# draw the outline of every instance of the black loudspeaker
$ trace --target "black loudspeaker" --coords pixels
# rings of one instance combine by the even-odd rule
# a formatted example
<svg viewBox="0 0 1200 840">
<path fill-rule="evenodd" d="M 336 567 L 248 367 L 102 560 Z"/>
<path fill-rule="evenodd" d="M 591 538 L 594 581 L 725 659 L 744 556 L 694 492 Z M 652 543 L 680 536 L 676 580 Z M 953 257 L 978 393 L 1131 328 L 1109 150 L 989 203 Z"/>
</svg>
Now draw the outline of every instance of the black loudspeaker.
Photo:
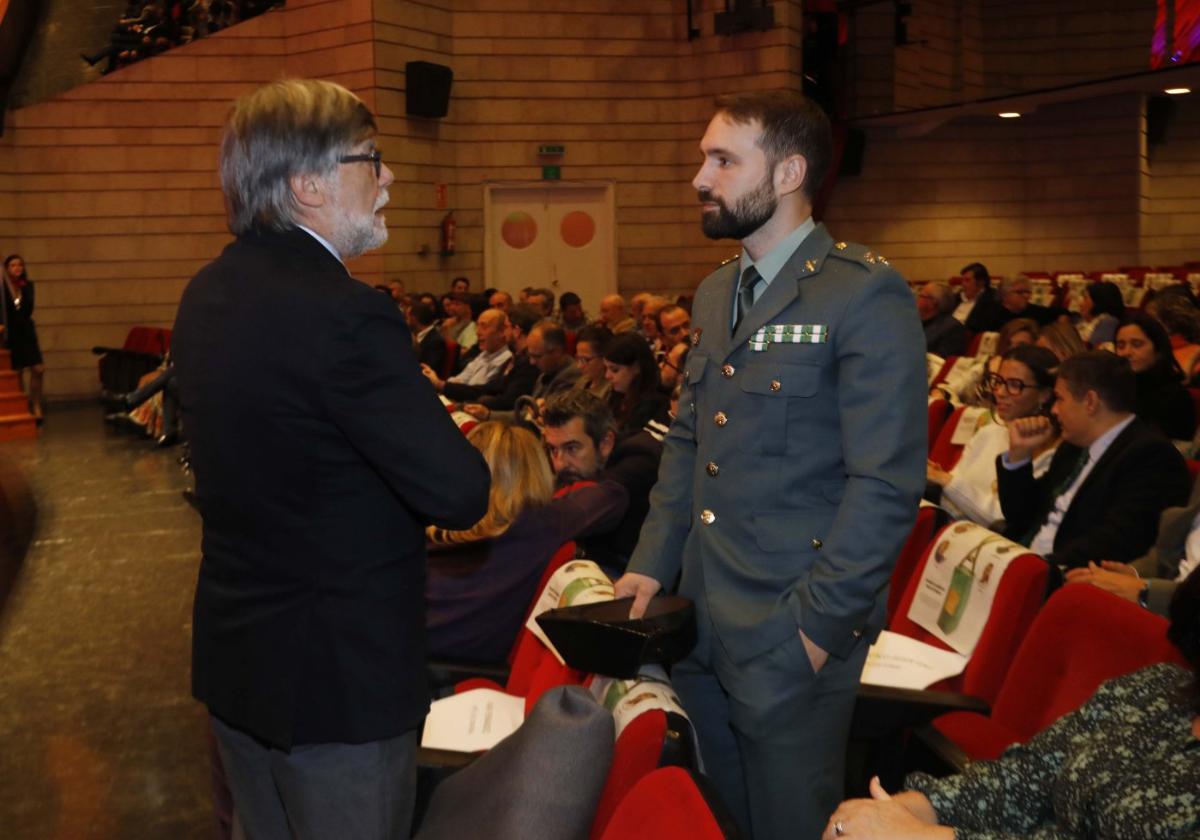
<svg viewBox="0 0 1200 840">
<path fill-rule="evenodd" d="M 423 61 L 406 62 L 406 114 L 410 116 L 441 118 L 447 115 L 453 72 L 448 66 Z"/>
<path fill-rule="evenodd" d="M 866 141 L 864 132 L 858 129 L 851 128 L 847 130 L 838 175 L 843 176 L 857 176 L 861 174 Z"/>
</svg>

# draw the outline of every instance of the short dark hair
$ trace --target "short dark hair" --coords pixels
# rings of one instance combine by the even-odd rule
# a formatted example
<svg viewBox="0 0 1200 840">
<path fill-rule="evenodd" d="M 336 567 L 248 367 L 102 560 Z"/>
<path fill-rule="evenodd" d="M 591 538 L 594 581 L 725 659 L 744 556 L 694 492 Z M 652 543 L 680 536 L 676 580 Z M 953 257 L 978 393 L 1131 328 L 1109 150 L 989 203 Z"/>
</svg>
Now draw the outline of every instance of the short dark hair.
<svg viewBox="0 0 1200 840">
<path fill-rule="evenodd" d="M 658 310 L 656 314 L 656 322 L 661 333 L 662 329 L 663 331 L 662 319 L 665 314 L 672 314 L 677 311 L 682 311 L 687 312 L 680 306 L 670 303 Z"/>
<path fill-rule="evenodd" d="M 1124 300 L 1120 289 L 1116 284 L 1106 281 L 1096 281 L 1089 285 L 1086 290 L 1092 301 L 1092 312 L 1094 317 L 1103 314 L 1108 314 L 1120 319 L 1125 311 Z"/>
<path fill-rule="evenodd" d="M 537 323 L 542 320 L 542 314 L 538 312 L 528 305 L 520 304 L 512 307 L 508 314 L 508 320 L 521 329 L 522 333 L 526 335 L 530 332 Z"/>
<path fill-rule="evenodd" d="M 964 266 L 960 271 L 960 275 L 970 271 L 976 282 L 983 288 L 990 288 L 991 280 L 990 275 L 986 267 L 982 263 L 974 262 Z"/>
<path fill-rule="evenodd" d="M 1170 602 L 1168 610 L 1169 624 L 1167 632 L 1168 639 L 1179 651 L 1190 666 L 1193 676 L 1191 687 L 1191 704 L 1194 712 L 1200 714 L 1200 644 L 1200 569 L 1194 569 L 1178 586 Z"/>
<path fill-rule="evenodd" d="M 436 321 L 437 317 L 435 309 L 428 303 L 418 300 L 411 308 L 412 317 L 416 323 L 423 327 L 430 326 Z"/>
<path fill-rule="evenodd" d="M 545 320 L 541 320 L 534 327 L 541 332 L 544 344 L 548 347 L 552 347 L 561 350 L 565 350 L 567 343 L 565 330 L 553 321 Z"/>
<path fill-rule="evenodd" d="M 830 167 L 833 146 L 830 119 L 816 102 L 794 91 L 763 91 L 720 96 L 714 102 L 716 110 L 736 124 L 758 123 L 762 126 L 757 145 L 765 152 L 768 164 L 771 168 L 790 155 L 797 154 L 805 158 L 807 169 L 801 188 L 805 196 L 812 202 Z"/>
<path fill-rule="evenodd" d="M 1132 412 L 1136 409 L 1137 387 L 1135 375 L 1127 360 L 1107 351 L 1088 351 L 1063 360 L 1059 365 L 1058 378 L 1064 382 L 1075 399 L 1082 399 L 1088 391 L 1095 391 L 1106 407 L 1113 412 Z"/>
<path fill-rule="evenodd" d="M 577 416 L 583 420 L 586 433 L 598 448 L 606 434 L 615 429 L 614 416 L 607 402 L 586 389 L 576 389 L 572 388 L 552 395 L 546 399 L 541 414 L 544 426 L 556 428 L 560 428 Z"/>
<path fill-rule="evenodd" d="M 591 345 L 597 354 L 602 356 L 613 337 L 613 333 L 608 327 L 601 324 L 594 324 L 583 327 L 577 332 L 576 345 L 581 342 L 586 342 Z"/>
<path fill-rule="evenodd" d="M 582 302 L 578 294 L 571 292 L 564 292 L 559 298 L 559 305 L 560 309 L 573 305 L 580 305 Z"/>
</svg>

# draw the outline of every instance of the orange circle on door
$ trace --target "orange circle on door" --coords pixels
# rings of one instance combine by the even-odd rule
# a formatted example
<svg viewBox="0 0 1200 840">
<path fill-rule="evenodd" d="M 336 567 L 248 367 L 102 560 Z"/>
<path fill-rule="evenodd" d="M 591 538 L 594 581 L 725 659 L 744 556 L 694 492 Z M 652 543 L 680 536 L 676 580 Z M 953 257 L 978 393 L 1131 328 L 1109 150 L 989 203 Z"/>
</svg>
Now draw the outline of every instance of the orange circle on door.
<svg viewBox="0 0 1200 840">
<path fill-rule="evenodd" d="M 595 222 L 588 213 L 581 211 L 572 211 L 563 217 L 560 227 L 560 234 L 565 243 L 573 247 L 580 248 L 590 243 L 595 236 Z"/>
<path fill-rule="evenodd" d="M 507 216 L 502 223 L 501 234 L 503 241 L 511 247 L 518 250 L 529 247 L 535 240 L 537 236 L 537 225 L 535 221 L 529 214 L 522 211 L 515 211 Z"/>
</svg>

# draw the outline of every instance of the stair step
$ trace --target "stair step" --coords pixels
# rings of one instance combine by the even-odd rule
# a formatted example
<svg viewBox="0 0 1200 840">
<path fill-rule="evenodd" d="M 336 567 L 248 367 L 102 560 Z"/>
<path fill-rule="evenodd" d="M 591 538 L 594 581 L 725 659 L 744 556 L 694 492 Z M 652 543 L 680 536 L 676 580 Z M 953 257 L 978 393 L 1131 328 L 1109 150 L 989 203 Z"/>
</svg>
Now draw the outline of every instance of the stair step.
<svg viewBox="0 0 1200 840">
<path fill-rule="evenodd" d="M 9 369 L 0 369 L 0 394 L 17 393 L 22 392 L 20 379 L 18 373 Z"/>
<path fill-rule="evenodd" d="M 4 392 L 0 392 L 0 416 L 22 414 L 27 412 L 28 404 L 26 396 L 22 392 L 18 391 L 13 393 Z"/>
<path fill-rule="evenodd" d="M 0 415 L 0 441 L 23 439 L 36 439 L 38 435 L 38 430 L 35 419 L 28 413 L 22 414 Z"/>
</svg>

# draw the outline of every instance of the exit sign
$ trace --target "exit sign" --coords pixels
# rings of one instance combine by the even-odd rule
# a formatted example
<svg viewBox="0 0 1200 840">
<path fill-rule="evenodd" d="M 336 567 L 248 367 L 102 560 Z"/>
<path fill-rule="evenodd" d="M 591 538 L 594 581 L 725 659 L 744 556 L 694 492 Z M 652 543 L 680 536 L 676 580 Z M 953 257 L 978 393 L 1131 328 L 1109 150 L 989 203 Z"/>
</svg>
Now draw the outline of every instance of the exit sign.
<svg viewBox="0 0 1200 840">
<path fill-rule="evenodd" d="M 557 165 L 544 165 L 542 168 L 542 180 L 556 181 L 561 179 L 561 167 Z"/>
<path fill-rule="evenodd" d="M 541 156 L 560 156 L 564 154 L 565 150 L 565 145 L 540 145 L 538 148 L 538 154 Z"/>
</svg>

